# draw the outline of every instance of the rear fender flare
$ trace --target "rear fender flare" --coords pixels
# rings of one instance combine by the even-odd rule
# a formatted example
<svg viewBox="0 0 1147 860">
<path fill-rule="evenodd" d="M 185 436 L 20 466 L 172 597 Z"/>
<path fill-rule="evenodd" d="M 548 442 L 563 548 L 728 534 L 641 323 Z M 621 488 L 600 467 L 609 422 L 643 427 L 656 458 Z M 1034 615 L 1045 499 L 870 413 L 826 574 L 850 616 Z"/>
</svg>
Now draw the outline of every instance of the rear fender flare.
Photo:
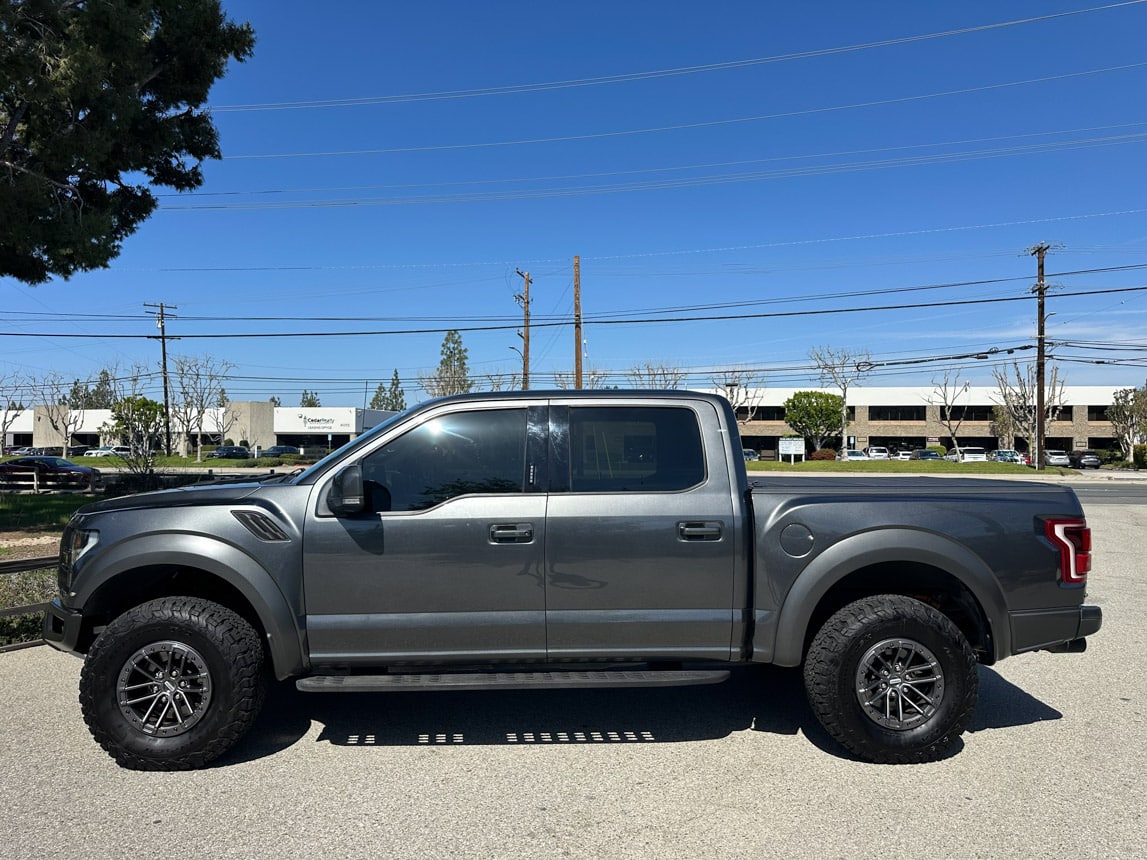
<svg viewBox="0 0 1147 860">
<path fill-rule="evenodd" d="M 969 590 L 983 611 L 991 632 L 996 660 L 1010 653 L 1011 637 L 1007 603 L 996 575 L 983 560 L 964 545 L 948 537 L 927 531 L 901 528 L 887 528 L 856 534 L 836 543 L 817 556 L 798 576 L 785 598 L 779 613 L 774 646 L 773 663 L 785 666 L 798 666 L 803 659 L 803 650 L 812 616 L 823 598 L 835 585 L 857 570 L 882 563 L 907 562 L 927 565 L 948 573 Z"/>
</svg>

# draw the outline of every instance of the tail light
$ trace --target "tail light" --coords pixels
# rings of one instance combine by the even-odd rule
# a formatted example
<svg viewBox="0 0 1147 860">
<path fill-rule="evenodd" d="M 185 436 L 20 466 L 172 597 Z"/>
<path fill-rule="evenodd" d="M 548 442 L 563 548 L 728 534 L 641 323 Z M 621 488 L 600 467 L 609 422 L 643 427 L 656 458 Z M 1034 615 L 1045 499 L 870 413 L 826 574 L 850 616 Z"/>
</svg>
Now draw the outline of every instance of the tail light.
<svg viewBox="0 0 1147 860">
<path fill-rule="evenodd" d="M 1064 585 L 1078 585 L 1085 584 L 1091 567 L 1091 531 L 1083 518 L 1050 518 L 1045 521 L 1045 535 L 1058 550 L 1060 557 L 1060 579 Z"/>
</svg>

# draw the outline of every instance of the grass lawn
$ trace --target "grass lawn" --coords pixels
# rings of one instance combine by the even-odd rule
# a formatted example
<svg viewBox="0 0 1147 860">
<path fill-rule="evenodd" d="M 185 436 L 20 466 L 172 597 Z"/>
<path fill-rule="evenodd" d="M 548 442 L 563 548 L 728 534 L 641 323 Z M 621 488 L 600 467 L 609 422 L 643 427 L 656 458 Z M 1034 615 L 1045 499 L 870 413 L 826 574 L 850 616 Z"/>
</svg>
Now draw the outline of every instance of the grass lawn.
<svg viewBox="0 0 1147 860">
<path fill-rule="evenodd" d="M 64 493 L 56 494 L 42 494 L 0 493 L 0 531 L 58 531 L 65 525 L 74 511 L 84 504 L 93 501 L 93 495 Z"/>
</svg>

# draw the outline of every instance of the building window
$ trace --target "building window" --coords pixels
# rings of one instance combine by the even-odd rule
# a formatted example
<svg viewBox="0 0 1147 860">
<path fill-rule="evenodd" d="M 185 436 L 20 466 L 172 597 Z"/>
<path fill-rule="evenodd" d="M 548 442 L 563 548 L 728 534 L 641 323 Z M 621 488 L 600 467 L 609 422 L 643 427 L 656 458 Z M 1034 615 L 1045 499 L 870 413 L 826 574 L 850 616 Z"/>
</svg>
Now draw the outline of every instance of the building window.
<svg viewBox="0 0 1147 860">
<path fill-rule="evenodd" d="M 992 405 L 969 405 L 965 406 L 957 405 L 952 406 L 949 415 L 942 403 L 939 407 L 941 420 L 962 421 L 974 421 L 990 422 L 994 418 Z"/>
<path fill-rule="evenodd" d="M 869 406 L 868 411 L 869 421 L 895 422 L 899 423 L 912 422 L 924 422 L 926 418 L 926 406 Z"/>
<path fill-rule="evenodd" d="M 1088 405 L 1088 411 L 1087 420 L 1093 422 L 1105 422 L 1109 420 L 1107 416 L 1108 405 Z"/>
</svg>

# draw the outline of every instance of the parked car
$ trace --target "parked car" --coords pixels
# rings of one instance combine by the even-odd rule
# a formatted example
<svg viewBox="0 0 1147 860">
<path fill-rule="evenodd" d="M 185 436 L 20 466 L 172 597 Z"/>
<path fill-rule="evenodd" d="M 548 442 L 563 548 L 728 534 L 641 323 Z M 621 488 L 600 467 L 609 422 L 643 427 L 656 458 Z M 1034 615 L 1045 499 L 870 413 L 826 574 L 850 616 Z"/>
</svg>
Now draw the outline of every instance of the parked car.
<svg viewBox="0 0 1147 860">
<path fill-rule="evenodd" d="M 1070 460 L 1066 451 L 1057 449 L 1048 449 L 1044 451 L 1044 463 L 1048 466 L 1061 466 L 1068 467 L 1071 465 Z"/>
<path fill-rule="evenodd" d="M 78 465 L 60 457 L 44 456 L 25 456 L 0 463 L 0 483 L 31 483 L 35 480 L 42 484 L 53 484 L 71 486 L 89 486 L 99 481 L 101 476 L 99 470 L 86 466 Z"/>
<path fill-rule="evenodd" d="M 870 459 L 864 451 L 855 449 L 846 449 L 837 454 L 837 461 L 866 461 Z"/>
<path fill-rule="evenodd" d="M 1084 450 L 1082 451 L 1074 451 L 1069 454 L 1069 463 L 1072 468 L 1081 469 L 1098 469 L 1101 464 L 1100 459 L 1096 452 L 1092 450 Z"/>
<path fill-rule="evenodd" d="M 990 452 L 987 456 L 988 461 L 1017 464 L 1022 465 L 1026 465 L 1023 457 L 1018 451 L 1010 449 L 998 449 Z"/>
<path fill-rule="evenodd" d="M 913 451 L 912 451 L 909 457 L 910 460 L 915 460 L 938 461 L 944 459 L 935 451 L 927 449 L 922 449 Z"/>
<path fill-rule="evenodd" d="M 83 455 L 87 457 L 106 457 L 111 456 L 122 457 L 131 455 L 132 449 L 128 446 L 119 445 L 117 446 L 101 446 L 97 448 L 89 450 Z"/>
<path fill-rule="evenodd" d="M 742 449 L 743 457 L 746 462 L 753 461 L 759 461 L 759 455 L 754 449 Z"/>
<path fill-rule="evenodd" d="M 907 450 L 898 451 L 894 459 L 901 461 L 908 461 L 912 459 L 911 452 Z"/>
<path fill-rule="evenodd" d="M 260 456 L 267 457 L 277 457 L 285 455 L 292 455 L 296 456 L 300 454 L 300 449 L 296 446 L 279 445 L 268 447 L 260 452 Z M 752 459 L 756 459 L 755 455 Z"/>
<path fill-rule="evenodd" d="M 241 446 L 220 446 L 215 451 L 209 452 L 206 456 L 207 458 L 228 459 L 247 459 L 251 457 L 251 453 L 248 448 Z"/>
<path fill-rule="evenodd" d="M 967 462 L 987 462 L 987 453 L 983 447 L 972 447 L 963 447 L 949 451 L 945 458 L 948 461 L 964 463 Z"/>
<path fill-rule="evenodd" d="M 889 451 L 886 447 L 878 446 L 871 446 L 863 450 L 864 452 L 870 460 L 887 460 L 891 459 Z"/>
</svg>

